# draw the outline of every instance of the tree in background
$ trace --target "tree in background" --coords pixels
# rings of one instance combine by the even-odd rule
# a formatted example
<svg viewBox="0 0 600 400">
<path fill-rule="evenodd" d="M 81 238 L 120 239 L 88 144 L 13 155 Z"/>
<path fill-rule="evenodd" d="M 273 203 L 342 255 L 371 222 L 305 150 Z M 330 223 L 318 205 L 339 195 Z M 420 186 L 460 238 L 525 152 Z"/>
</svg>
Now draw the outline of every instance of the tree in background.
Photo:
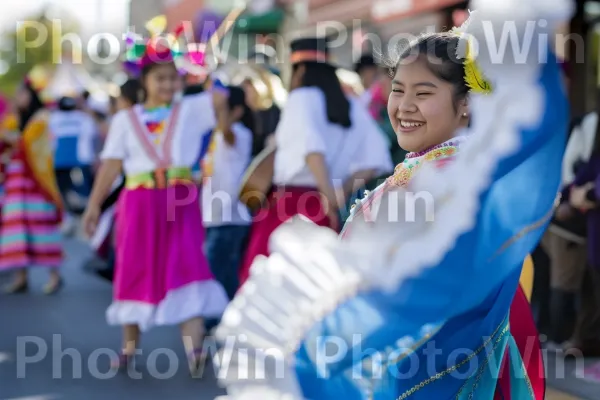
<svg viewBox="0 0 600 400">
<path fill-rule="evenodd" d="M 66 56 L 77 50 L 72 48 L 70 53 L 65 47 L 66 40 L 62 40 L 67 34 L 74 34 L 79 31 L 77 23 L 74 19 L 63 13 L 57 18 L 48 17 L 48 10 L 44 10 L 39 14 L 26 20 L 18 22 L 11 30 L 3 32 L 0 41 L 4 45 L 0 52 L 0 58 L 6 65 L 6 73 L 0 76 L 0 92 L 11 95 L 21 83 L 28 72 L 36 65 L 47 65 L 51 66 L 61 62 L 63 49 Z"/>
</svg>

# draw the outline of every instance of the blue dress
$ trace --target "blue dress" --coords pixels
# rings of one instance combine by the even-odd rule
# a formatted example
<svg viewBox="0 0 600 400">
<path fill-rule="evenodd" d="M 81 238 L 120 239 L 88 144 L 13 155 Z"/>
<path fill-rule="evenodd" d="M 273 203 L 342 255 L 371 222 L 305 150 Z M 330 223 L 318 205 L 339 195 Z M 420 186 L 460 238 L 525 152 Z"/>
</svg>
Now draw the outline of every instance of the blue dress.
<svg viewBox="0 0 600 400">
<path fill-rule="evenodd" d="M 380 400 L 424 399 L 494 399 L 503 358 L 510 356 L 510 393 L 501 393 L 505 399 L 536 399 L 509 325 L 509 311 L 518 285 L 523 261 L 540 239 L 552 215 L 560 183 L 561 163 L 568 120 L 567 104 L 556 59 L 551 55 L 547 63 L 535 66 L 536 75 L 523 77 L 532 70 L 526 65 L 521 76 L 505 78 L 505 86 L 487 98 L 476 99 L 472 133 L 445 174 L 424 166 L 403 190 L 376 189 L 356 209 L 371 207 L 373 220 L 349 219 L 351 233 L 341 241 L 325 230 L 298 219 L 279 228 L 270 238 L 271 257 L 256 259 L 249 278 L 225 313 L 216 337 L 227 346 L 220 361 L 221 370 L 229 373 L 220 379 L 233 399 L 310 399 Z M 392 213 L 408 203 L 407 196 L 417 193 L 435 200 L 435 219 L 395 220 Z M 261 370 L 267 377 L 240 375 L 253 362 L 276 350 L 287 369 L 280 371 L 268 366 Z M 498 69 L 489 69 L 500 79 Z M 545 4 L 544 12 L 555 9 Z"/>
<path fill-rule="evenodd" d="M 505 351 L 518 355 L 510 334 L 508 314 L 519 280 L 523 261 L 539 240 L 551 216 L 560 180 L 560 169 L 567 124 L 567 104 L 562 90 L 558 66 L 554 60 L 544 66 L 539 82 L 544 91 L 545 102 L 542 120 L 536 127 L 520 132 L 521 145 L 518 151 L 498 164 L 492 183 L 481 197 L 475 228 L 460 236 L 454 247 L 439 264 L 402 283 L 394 293 L 371 292 L 360 295 L 348 301 L 312 327 L 296 354 L 296 369 L 305 398 L 310 399 L 342 398 L 347 399 L 402 399 L 493 398 L 501 362 Z M 534 399 L 521 365 L 512 365 L 512 377 L 513 399 Z M 328 342 L 349 349 L 336 357 L 323 357 L 323 345 Z M 383 364 L 380 371 L 372 365 Z"/>
</svg>

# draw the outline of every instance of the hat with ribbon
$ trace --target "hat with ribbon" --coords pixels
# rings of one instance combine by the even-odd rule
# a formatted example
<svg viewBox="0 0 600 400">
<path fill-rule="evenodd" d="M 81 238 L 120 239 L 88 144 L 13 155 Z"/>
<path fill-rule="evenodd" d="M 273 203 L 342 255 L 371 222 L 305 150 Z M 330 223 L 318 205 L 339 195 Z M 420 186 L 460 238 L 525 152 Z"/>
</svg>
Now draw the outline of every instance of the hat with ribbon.
<svg viewBox="0 0 600 400">
<path fill-rule="evenodd" d="M 184 50 L 185 45 L 180 42 L 181 36 L 184 31 L 184 25 L 180 24 L 173 32 L 166 33 L 167 23 L 166 16 L 160 15 L 147 22 L 145 26 L 151 36 L 146 39 L 139 35 L 132 32 L 128 33 L 125 38 L 125 42 L 127 50 L 125 56 L 125 67 L 127 71 L 133 74 L 138 74 L 147 65 L 162 63 L 174 63 L 186 54 Z"/>
<path fill-rule="evenodd" d="M 300 63 L 311 62 L 316 63 L 331 64 L 331 60 L 329 50 L 329 39 L 325 37 L 322 38 L 312 37 L 310 38 L 302 38 L 292 41 L 290 45 L 291 49 L 290 61 L 292 65 Z"/>
</svg>

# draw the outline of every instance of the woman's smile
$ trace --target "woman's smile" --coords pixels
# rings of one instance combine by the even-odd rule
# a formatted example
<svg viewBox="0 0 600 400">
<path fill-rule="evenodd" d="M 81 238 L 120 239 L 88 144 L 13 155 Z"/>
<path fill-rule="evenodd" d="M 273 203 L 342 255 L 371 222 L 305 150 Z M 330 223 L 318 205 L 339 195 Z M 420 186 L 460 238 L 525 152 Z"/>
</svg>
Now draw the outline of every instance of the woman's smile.
<svg viewBox="0 0 600 400">
<path fill-rule="evenodd" d="M 409 119 L 403 119 L 399 118 L 399 130 L 403 133 L 411 133 L 416 131 L 423 127 L 426 123 L 422 121 L 413 120 Z"/>
</svg>

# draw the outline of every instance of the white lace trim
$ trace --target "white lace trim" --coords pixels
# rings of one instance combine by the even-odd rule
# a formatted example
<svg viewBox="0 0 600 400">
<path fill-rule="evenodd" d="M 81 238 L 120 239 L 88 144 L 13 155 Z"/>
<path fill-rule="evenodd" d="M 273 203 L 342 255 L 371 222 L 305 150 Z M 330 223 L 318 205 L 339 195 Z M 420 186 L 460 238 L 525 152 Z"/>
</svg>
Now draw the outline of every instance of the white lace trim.
<svg viewBox="0 0 600 400">
<path fill-rule="evenodd" d="M 519 130 L 539 124 L 544 102 L 543 94 L 537 82 L 540 71 L 539 62 L 497 65 L 482 53 L 479 63 L 487 78 L 496 83 L 493 96 L 473 96 L 472 105 L 475 118 L 472 133 L 454 161 L 442 172 L 425 164 L 410 184 L 409 191 L 428 191 L 436 201 L 436 222 L 411 223 L 401 226 L 378 221 L 369 223 L 359 220 L 353 223 L 351 236 L 340 242 L 332 231 L 317 227 L 299 217 L 279 228 L 271 237 L 272 256 L 255 260 L 250 278 L 227 309 L 216 336 L 225 342 L 228 337 L 245 338 L 226 351 L 230 355 L 226 364 L 221 363 L 221 370 L 228 373 L 221 380 L 232 399 L 290 400 L 302 399 L 302 392 L 294 375 L 294 352 L 311 327 L 340 304 L 363 290 L 376 289 L 394 291 L 403 280 L 437 264 L 452 247 L 460 235 L 472 228 L 476 219 L 481 193 L 486 189 L 499 162 L 519 149 Z M 506 21 L 514 21 L 521 28 L 540 19 L 541 15 L 557 20 L 567 18 L 571 9 L 567 1 L 555 0 L 510 0 L 503 2 L 492 0 L 478 0 L 477 4 L 479 11 L 478 19 L 470 21 L 468 33 L 482 40 L 491 35 L 480 21 L 500 21 L 492 27 L 496 38 L 503 37 L 495 30 Z M 283 378 L 270 369 L 264 371 L 266 380 L 246 375 L 255 360 L 263 359 L 267 355 L 276 354 L 286 365 Z M 391 206 L 390 196 L 383 196 L 382 205 Z M 234 356 L 242 350 L 248 357 Z"/>
</svg>

